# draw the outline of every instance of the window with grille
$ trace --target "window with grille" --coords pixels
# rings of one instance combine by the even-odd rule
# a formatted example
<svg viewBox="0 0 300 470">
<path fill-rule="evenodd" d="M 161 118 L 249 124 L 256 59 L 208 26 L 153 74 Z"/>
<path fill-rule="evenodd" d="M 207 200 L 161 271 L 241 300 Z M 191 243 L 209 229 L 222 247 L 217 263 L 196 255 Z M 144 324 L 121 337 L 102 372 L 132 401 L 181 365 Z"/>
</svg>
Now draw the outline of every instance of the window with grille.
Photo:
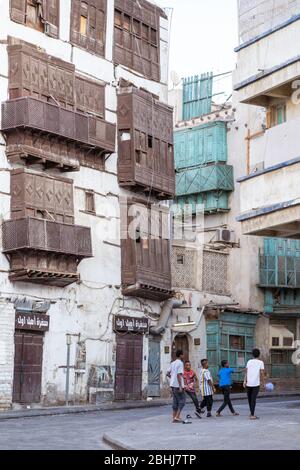
<svg viewBox="0 0 300 470">
<path fill-rule="evenodd" d="M 76 45 L 93 53 L 100 56 L 105 56 L 106 17 L 106 0 L 72 0 L 71 21 L 71 42 Z"/>
<path fill-rule="evenodd" d="M 173 287 L 184 288 L 196 288 L 197 284 L 197 253 L 192 249 L 187 249 L 182 247 L 178 247 L 172 246 L 171 258 L 172 280 Z"/>
<path fill-rule="evenodd" d="M 160 38 L 159 34 L 160 16 L 160 9 L 148 11 L 145 5 L 141 1 L 141 8 L 133 9 L 134 14 L 130 13 L 126 9 L 126 3 L 120 0 L 116 3 L 119 8 L 115 8 L 114 33 L 114 60 L 117 64 L 121 64 L 138 72 L 147 78 L 157 81 L 160 79 L 160 50 L 159 46 Z"/>
<path fill-rule="evenodd" d="M 93 192 L 91 191 L 86 191 L 85 194 L 85 210 L 90 213 L 95 214 L 95 197 Z"/>
<path fill-rule="evenodd" d="M 271 361 L 272 365 L 285 365 L 292 364 L 292 359 L 293 351 L 287 350 L 278 350 L 274 351 L 275 350 L 271 351 Z"/>
<path fill-rule="evenodd" d="M 214 294 L 225 295 L 229 295 L 228 274 L 228 254 L 226 253 L 205 250 L 203 253 L 203 264 L 202 277 L 203 291 Z"/>
<path fill-rule="evenodd" d="M 11 20 L 38 30 L 54 38 L 58 38 L 59 34 L 59 0 L 10 0 L 10 16 Z"/>
</svg>

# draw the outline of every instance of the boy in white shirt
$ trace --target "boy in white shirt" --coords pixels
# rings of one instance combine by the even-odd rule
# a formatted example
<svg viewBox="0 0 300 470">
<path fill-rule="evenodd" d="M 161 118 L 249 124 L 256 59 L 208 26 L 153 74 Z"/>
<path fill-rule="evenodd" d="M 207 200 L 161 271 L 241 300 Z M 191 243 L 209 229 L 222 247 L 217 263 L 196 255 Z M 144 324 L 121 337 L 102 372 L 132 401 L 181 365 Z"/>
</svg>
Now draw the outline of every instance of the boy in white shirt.
<svg viewBox="0 0 300 470">
<path fill-rule="evenodd" d="M 170 386 L 172 391 L 173 399 L 173 423 L 183 423 L 180 416 L 186 402 L 186 398 L 184 388 L 184 376 L 183 378 L 184 371 L 184 367 L 183 360 L 184 354 L 182 350 L 178 350 L 176 353 L 176 360 L 172 362 L 167 374 L 170 379 Z"/>
<path fill-rule="evenodd" d="M 250 419 L 255 420 L 259 419 L 255 414 L 256 403 L 260 388 L 261 385 L 264 385 L 265 379 L 265 367 L 263 361 L 259 360 L 260 354 L 260 349 L 253 349 L 253 359 L 249 360 L 247 364 L 246 375 L 245 374 L 244 386 L 247 390 L 248 399 L 250 411 Z"/>
</svg>

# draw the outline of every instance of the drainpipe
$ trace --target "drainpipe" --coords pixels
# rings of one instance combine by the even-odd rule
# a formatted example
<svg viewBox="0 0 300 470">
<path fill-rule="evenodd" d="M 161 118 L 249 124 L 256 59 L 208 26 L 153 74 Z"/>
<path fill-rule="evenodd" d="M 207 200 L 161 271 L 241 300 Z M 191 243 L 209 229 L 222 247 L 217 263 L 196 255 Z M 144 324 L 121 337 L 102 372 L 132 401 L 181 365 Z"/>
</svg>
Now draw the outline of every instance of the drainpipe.
<svg viewBox="0 0 300 470">
<path fill-rule="evenodd" d="M 158 323 L 155 327 L 150 327 L 150 333 L 154 336 L 161 336 L 165 331 L 170 317 L 172 312 L 172 309 L 181 307 L 182 305 L 186 303 L 184 300 L 178 300 L 173 298 L 166 301 L 165 301 L 163 305 Z"/>
</svg>

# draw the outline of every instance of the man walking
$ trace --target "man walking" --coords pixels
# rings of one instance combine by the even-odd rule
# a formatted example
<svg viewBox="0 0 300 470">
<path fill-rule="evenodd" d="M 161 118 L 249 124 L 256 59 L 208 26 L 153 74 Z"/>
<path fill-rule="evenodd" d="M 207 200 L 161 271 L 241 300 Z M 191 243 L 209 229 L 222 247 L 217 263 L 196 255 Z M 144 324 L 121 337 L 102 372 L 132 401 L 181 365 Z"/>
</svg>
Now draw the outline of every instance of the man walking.
<svg viewBox="0 0 300 470">
<path fill-rule="evenodd" d="M 260 349 L 253 349 L 253 359 L 248 361 L 244 383 L 244 387 L 246 388 L 247 392 L 248 399 L 250 411 L 250 419 L 255 420 L 260 419 L 255 415 L 256 403 L 257 399 L 261 385 L 264 385 L 265 379 L 265 367 L 263 361 L 259 360 L 260 354 Z"/>
<path fill-rule="evenodd" d="M 183 360 L 184 354 L 182 350 L 177 350 L 176 355 L 176 360 L 172 362 L 167 374 L 170 379 L 170 384 L 172 392 L 173 398 L 173 423 L 181 423 L 183 422 L 180 417 L 182 411 L 185 405 L 186 401 L 186 397 L 184 389 L 184 371 Z"/>
</svg>

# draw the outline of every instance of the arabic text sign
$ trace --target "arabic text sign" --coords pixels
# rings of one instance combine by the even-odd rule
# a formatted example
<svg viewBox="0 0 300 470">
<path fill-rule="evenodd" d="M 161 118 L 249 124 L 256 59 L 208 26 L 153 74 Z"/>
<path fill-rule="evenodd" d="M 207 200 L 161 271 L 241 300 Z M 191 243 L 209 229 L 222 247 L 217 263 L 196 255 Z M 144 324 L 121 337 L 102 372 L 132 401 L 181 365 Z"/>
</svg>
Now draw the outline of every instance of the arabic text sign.
<svg viewBox="0 0 300 470">
<path fill-rule="evenodd" d="M 28 314 L 18 313 L 17 311 L 15 321 L 15 328 L 20 330 L 31 330 L 44 332 L 49 330 L 50 316 L 41 314 L 33 314 L 35 313 Z"/>
<path fill-rule="evenodd" d="M 114 319 L 114 330 L 117 331 L 127 332 L 144 333 L 148 331 L 149 326 L 149 322 L 147 318 L 128 317 L 122 316 L 115 316 Z"/>
</svg>

